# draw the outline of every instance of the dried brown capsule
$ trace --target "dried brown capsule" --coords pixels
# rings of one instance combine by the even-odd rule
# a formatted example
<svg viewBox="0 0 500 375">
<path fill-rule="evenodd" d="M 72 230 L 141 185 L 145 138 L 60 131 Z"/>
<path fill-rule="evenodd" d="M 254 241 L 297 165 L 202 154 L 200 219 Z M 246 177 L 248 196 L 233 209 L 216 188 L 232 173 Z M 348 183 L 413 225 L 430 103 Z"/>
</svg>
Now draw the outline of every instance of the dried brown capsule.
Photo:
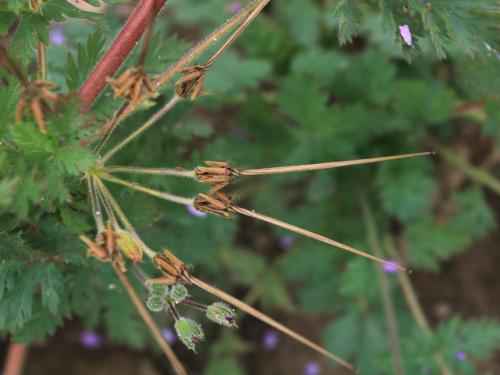
<svg viewBox="0 0 500 375">
<path fill-rule="evenodd" d="M 232 205 L 230 197 L 222 193 L 218 192 L 213 195 L 202 194 L 198 194 L 194 199 L 194 206 L 198 211 L 205 212 L 213 214 L 227 218 L 233 218 Z"/>
<path fill-rule="evenodd" d="M 183 68 L 180 72 L 185 75 L 176 82 L 176 91 L 177 95 L 184 98 L 191 95 L 191 100 L 194 100 L 201 95 L 207 93 L 203 88 L 206 76 L 206 66 L 194 65 L 194 66 Z"/>
<path fill-rule="evenodd" d="M 227 186 L 231 183 L 232 178 L 241 175 L 237 169 L 231 167 L 230 163 L 226 162 L 221 162 L 205 161 L 206 166 L 197 166 L 195 170 L 195 176 L 198 181 L 202 183 L 206 183 L 212 185 L 212 187 L 208 192 L 209 196 L 210 195 L 222 189 Z"/>
<path fill-rule="evenodd" d="M 154 265 L 162 272 L 163 276 L 164 277 L 152 279 L 147 280 L 148 283 L 165 284 L 169 285 L 171 284 L 175 284 L 182 281 L 188 284 L 192 283 L 191 282 L 187 271 L 193 266 L 185 264 L 171 253 L 171 252 L 165 249 L 163 253 L 159 253 L 154 256 L 153 261 Z"/>
</svg>

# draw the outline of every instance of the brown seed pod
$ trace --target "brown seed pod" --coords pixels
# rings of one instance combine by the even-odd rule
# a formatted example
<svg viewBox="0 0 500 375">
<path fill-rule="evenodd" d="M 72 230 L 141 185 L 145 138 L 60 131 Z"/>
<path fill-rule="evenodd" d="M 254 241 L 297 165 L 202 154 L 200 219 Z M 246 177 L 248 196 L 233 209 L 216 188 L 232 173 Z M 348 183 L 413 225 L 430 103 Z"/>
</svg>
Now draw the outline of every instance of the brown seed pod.
<svg viewBox="0 0 500 375">
<path fill-rule="evenodd" d="M 164 250 L 163 253 L 159 253 L 154 256 L 153 261 L 154 265 L 162 272 L 163 277 L 154 279 L 147 280 L 148 283 L 157 283 L 170 285 L 171 284 L 175 284 L 181 281 L 185 283 L 190 284 L 191 283 L 189 275 L 187 271 L 193 266 L 184 264 L 183 262 L 176 257 L 168 250 Z"/>
<path fill-rule="evenodd" d="M 206 74 L 206 70 L 205 66 L 195 65 L 194 66 L 183 68 L 180 72 L 185 75 L 176 82 L 176 91 L 177 95 L 184 98 L 191 95 L 191 100 L 194 100 L 201 95 L 208 92 L 202 88 L 205 81 Z"/>
<path fill-rule="evenodd" d="M 212 187 L 208 192 L 209 196 L 210 195 L 222 189 L 230 184 L 233 177 L 239 176 L 240 172 L 236 169 L 231 167 L 230 163 L 226 162 L 221 162 L 205 161 L 206 166 L 197 166 L 195 169 L 195 176 L 198 181 L 202 183 L 206 183 L 212 185 Z"/>
<path fill-rule="evenodd" d="M 202 212 L 206 212 L 227 218 L 233 218 L 232 205 L 230 197 L 220 192 L 218 192 L 212 195 L 203 194 L 199 194 L 194 198 L 194 202 L 193 204 L 196 209 Z"/>
</svg>

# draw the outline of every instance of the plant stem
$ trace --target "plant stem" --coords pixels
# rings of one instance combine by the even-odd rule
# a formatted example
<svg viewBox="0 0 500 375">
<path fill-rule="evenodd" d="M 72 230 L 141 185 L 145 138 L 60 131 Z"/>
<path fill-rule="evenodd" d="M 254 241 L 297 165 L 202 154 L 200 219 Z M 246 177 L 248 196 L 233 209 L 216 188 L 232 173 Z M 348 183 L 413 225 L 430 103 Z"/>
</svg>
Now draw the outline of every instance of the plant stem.
<svg viewBox="0 0 500 375">
<path fill-rule="evenodd" d="M 163 107 L 152 116 L 140 127 L 106 153 L 101 160 L 103 164 L 124 147 L 130 142 L 141 134 L 155 123 L 161 118 L 177 104 L 182 98 L 176 95 L 174 95 Z M 100 147 L 104 146 L 104 144 Z"/>
<path fill-rule="evenodd" d="M 231 206 L 231 209 L 243 215 L 254 218 L 258 220 L 264 221 L 277 226 L 294 232 L 318 241 L 331 245 L 377 262 L 383 264 L 389 265 L 401 269 L 399 270 L 407 271 L 404 267 L 390 263 L 382 259 L 344 244 L 321 235 L 296 226 L 262 214 L 236 206 Z"/>
<path fill-rule="evenodd" d="M 331 359 L 337 363 L 353 371 L 355 370 L 354 366 L 343 359 L 329 352 L 325 349 L 285 326 L 247 304 L 224 292 L 213 286 L 208 284 L 197 278 L 191 276 L 190 281 L 195 285 L 209 293 L 221 299 L 248 314 L 258 319 L 292 338 L 297 341 Z"/>
<path fill-rule="evenodd" d="M 104 172 L 109 173 L 127 173 L 136 174 L 159 175 L 176 176 L 180 177 L 193 178 L 195 177 L 193 170 L 185 170 L 173 168 L 151 168 L 147 167 L 125 166 L 110 166 L 104 168 Z"/>
<path fill-rule="evenodd" d="M 39 42 L 38 47 L 38 76 L 40 80 L 42 80 L 46 81 L 47 79 L 47 67 L 46 52 L 46 48 L 43 42 Z"/>
<path fill-rule="evenodd" d="M 113 268 L 118 276 L 120 280 L 135 306 L 141 317 L 149 329 L 154 338 L 171 364 L 174 370 L 177 375 L 187 375 L 187 373 L 183 366 L 167 342 L 151 316 L 145 307 L 122 270 L 117 266 L 113 264 Z"/>
<path fill-rule="evenodd" d="M 433 334 L 424 312 L 418 300 L 417 296 L 410 279 L 405 273 L 398 273 L 397 276 L 410 310 L 417 324 L 426 336 L 430 339 Z M 435 359 L 443 375 L 452 375 L 452 372 L 448 368 L 444 359 L 441 353 L 437 352 L 435 355 Z M 399 261 L 399 256 L 389 235 L 384 238 L 385 247 L 391 257 Z"/>
<path fill-rule="evenodd" d="M 376 163 L 381 162 L 400 159 L 424 156 L 433 155 L 433 152 L 424 152 L 420 153 L 416 153 L 392 156 L 380 157 L 373 158 L 344 161 L 331 162 L 311 164 L 292 166 L 275 167 L 256 169 L 244 169 L 239 171 L 241 175 L 260 175 L 284 173 L 299 172 L 327 169 L 349 166 L 356 165 Z"/>
<path fill-rule="evenodd" d="M 197 302 L 186 298 L 180 302 L 182 304 L 193 307 L 201 311 L 206 312 L 208 308 L 208 306 Z"/>
<path fill-rule="evenodd" d="M 390 345 L 392 356 L 394 374 L 399 375 L 404 375 L 402 364 L 397 325 L 397 321 L 394 310 L 393 303 L 388 281 L 386 276 L 383 272 L 380 267 L 376 266 L 382 297 L 383 304 L 386 316 L 388 327 L 388 331 L 390 339 Z M 373 215 L 366 199 L 362 196 L 361 203 L 362 209 L 368 234 L 368 240 L 372 249 L 374 250 L 375 255 L 382 258 L 382 254 L 375 221 Z"/>
<path fill-rule="evenodd" d="M 152 250 L 142 241 L 122 210 L 110 192 L 98 178 L 95 179 L 96 184 L 104 200 L 106 200 L 112 207 L 123 224 L 127 230 L 139 240 L 143 248 L 144 253 L 149 257 L 152 258 L 157 254 Z"/>
<path fill-rule="evenodd" d="M 204 52 L 208 48 L 241 22 L 264 0 L 254 0 L 248 5 L 201 41 L 190 50 L 179 60 L 174 64 L 152 84 L 157 89 L 169 81 L 174 75 L 178 73 L 188 64 Z M 125 103 L 115 115 L 101 127 L 98 133 L 98 137 L 104 135 L 115 128 L 131 113 L 142 103 L 152 95 L 146 92 L 137 100 L 135 106 L 130 103 Z"/>
<path fill-rule="evenodd" d="M 106 85 L 106 78 L 113 76 L 135 46 L 152 20 L 161 9 L 167 0 L 142 0 L 137 7 L 112 44 L 87 78 L 79 90 L 79 96 L 82 103 L 82 109 L 86 110 L 90 107 L 103 90 Z"/>
<path fill-rule="evenodd" d="M 97 232 L 98 234 L 102 233 L 105 229 L 105 227 L 102 216 L 102 212 L 100 208 L 94 182 L 93 177 L 89 176 L 87 177 L 89 196 L 90 196 L 92 213 L 97 227 Z"/>
<path fill-rule="evenodd" d="M 3 375 L 21 375 L 24 365 L 25 360 L 27 353 L 27 348 L 24 344 L 20 344 L 12 342 L 11 341 L 8 351 L 4 366 Z"/>
<path fill-rule="evenodd" d="M 223 52 L 225 50 L 231 46 L 234 42 L 249 25 L 261 12 L 267 5 L 271 0 L 260 0 L 260 2 L 257 2 L 258 4 L 239 27 L 235 31 L 224 43 L 212 56 L 203 66 L 207 68 L 213 64 L 216 60 Z"/>
<path fill-rule="evenodd" d="M 500 194 L 500 181 L 493 176 L 487 172 L 476 167 L 472 165 L 465 160 L 456 155 L 451 151 L 444 147 L 438 144 L 434 144 L 434 146 L 438 151 L 440 156 L 442 156 L 444 160 L 458 169 L 470 178 L 475 181 L 489 188 L 495 192 L 495 193 Z"/>
<path fill-rule="evenodd" d="M 122 179 L 108 175 L 102 175 L 101 178 L 108 181 L 125 186 L 131 189 L 168 201 L 183 205 L 193 205 L 193 199 L 179 196 L 172 194 L 148 188 L 144 186 L 137 183 L 132 183 Z"/>
</svg>

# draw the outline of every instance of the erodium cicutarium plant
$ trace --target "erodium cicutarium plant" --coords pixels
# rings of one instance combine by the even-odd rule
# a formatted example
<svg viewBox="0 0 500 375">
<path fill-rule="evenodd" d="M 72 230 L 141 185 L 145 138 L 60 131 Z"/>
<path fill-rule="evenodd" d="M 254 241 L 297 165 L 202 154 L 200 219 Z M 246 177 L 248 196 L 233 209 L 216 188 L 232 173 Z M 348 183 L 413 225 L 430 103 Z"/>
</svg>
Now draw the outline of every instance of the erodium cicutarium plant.
<svg viewBox="0 0 500 375">
<path fill-rule="evenodd" d="M 273 174 L 285 179 L 290 175 L 326 173 L 333 169 L 380 163 L 395 165 L 404 159 L 425 160 L 435 153 L 407 147 L 405 153 L 387 156 L 377 151 L 366 150 L 368 157 L 271 167 L 248 167 L 207 155 L 208 160 L 187 168 L 173 164 L 168 167 L 136 164 L 133 157 L 118 165 L 113 163 L 122 152 L 148 154 L 149 149 L 129 151 L 144 133 L 186 104 L 219 95 L 207 83 L 213 69 L 234 48 L 234 44 L 269 5 L 270 0 L 254 0 L 245 6 L 236 2 L 225 4 L 231 17 L 181 56 L 164 65 L 156 20 L 166 0 L 141 0 L 115 40 L 101 53 L 106 42 L 99 33 L 89 35 L 86 46 L 80 45 L 75 57 L 69 55 L 65 68 L 68 93 L 62 93 L 47 73 L 47 41 L 61 45 L 68 39 L 60 23 L 68 17 L 86 18 L 97 22 L 98 15 L 77 8 L 63 0 L 12 1 L 0 7 L 0 19 L 17 18 L 12 24 L 6 21 L 0 24 L 0 35 L 7 35 L 0 49 L 3 83 L 1 115 L 13 125 L 1 135 L 0 163 L 6 172 L 0 184 L 2 215 L 1 230 L 10 233 L 1 239 L 7 262 L 0 272 L 1 327 L 27 342 L 37 338 L 37 332 L 28 328 L 37 323 L 38 308 L 55 314 L 64 305 L 58 319 L 48 323 L 41 333 L 52 332 L 67 317 L 92 308 L 92 286 L 88 282 L 88 265 L 98 263 L 108 279 L 119 280 L 130 301 L 177 374 L 188 373 L 171 348 L 173 331 L 185 348 L 195 352 L 206 338 L 203 319 L 232 330 L 237 329 L 240 311 L 260 320 L 271 327 L 263 344 L 269 352 L 276 346 L 267 339 L 289 337 L 351 371 L 356 371 L 356 365 L 275 320 L 243 301 L 204 281 L 203 272 L 180 259 L 177 248 L 169 248 L 169 237 L 162 238 L 163 248 L 150 245 L 141 230 L 146 226 L 128 213 L 128 201 L 110 186 L 183 206 L 185 215 L 192 215 L 201 220 L 231 220 L 242 217 L 272 225 L 283 232 L 279 245 L 288 252 L 295 251 L 295 241 L 302 237 L 333 252 L 341 251 L 378 263 L 374 281 L 379 287 L 390 339 L 390 351 L 394 373 L 403 374 L 403 366 L 389 277 L 398 278 L 417 324 L 429 341 L 433 334 L 417 302 L 408 276 L 409 270 L 397 252 L 384 255 L 369 202 L 365 195 L 358 196 L 371 248 L 365 251 L 315 232 L 311 224 L 308 229 L 248 208 L 245 199 L 233 194 L 235 186 L 252 188 L 252 181 L 261 178 L 271 186 Z M 430 17 L 433 10 L 412 5 L 391 13 L 393 34 L 407 60 L 413 58 L 420 50 L 420 37 L 427 33 L 438 56 L 443 57 L 453 34 L 453 27 Z M 335 10 L 341 41 L 351 40 L 360 24 L 362 11 L 353 1 L 337 1 Z M 203 192 L 181 195 L 143 183 L 145 176 L 160 181 L 176 179 Z M 444 353 L 437 349 L 431 356 L 432 363 L 444 374 L 450 374 Z M 312 359 L 303 368 L 303 373 L 319 373 L 322 367 Z M 464 363 L 469 355 L 461 348 L 454 348 L 456 362 Z M 487 0 L 467 15 L 475 17 L 490 8 Z M 197 288 L 216 298 L 208 303 L 200 302 Z M 323 69 L 319 65 L 298 63 L 289 69 Z M 159 328 L 157 317 L 168 315 L 172 326 Z M 307 92 L 296 104 L 297 112 L 306 117 L 308 111 L 301 111 L 302 100 L 307 101 Z M 17 307 L 15 291 L 20 282 L 24 295 Z M 470 42 L 472 29 L 464 22 L 462 35 Z M 447 13 L 447 4 L 435 4 L 439 15 Z M 82 218 L 89 209 L 94 222 L 90 225 Z M 90 1 L 80 6 L 92 10 L 99 2 Z M 172 37 L 165 46 L 173 49 L 178 41 Z M 39 302 L 31 303 L 30 295 L 41 294 Z M 301 43 L 309 43 L 305 32 L 298 37 Z M 54 20 L 59 23 L 48 33 L 47 28 Z M 439 144 L 429 141 L 429 149 L 440 148 Z M 156 58 L 161 61 L 153 67 L 148 63 Z M 391 240 L 387 239 L 387 249 L 394 249 Z M 495 186 L 495 181 L 486 179 L 487 186 Z M 295 0 L 290 6 L 307 5 Z M 472 51 L 476 49 L 469 43 L 463 46 Z M 185 232 L 178 236 L 192 236 L 197 234 Z M 314 258 L 315 247 L 308 250 Z M 327 102 L 326 97 L 313 103 Z M 83 254 L 81 242 L 88 250 Z M 32 268 L 23 272 L 28 263 Z"/>
</svg>

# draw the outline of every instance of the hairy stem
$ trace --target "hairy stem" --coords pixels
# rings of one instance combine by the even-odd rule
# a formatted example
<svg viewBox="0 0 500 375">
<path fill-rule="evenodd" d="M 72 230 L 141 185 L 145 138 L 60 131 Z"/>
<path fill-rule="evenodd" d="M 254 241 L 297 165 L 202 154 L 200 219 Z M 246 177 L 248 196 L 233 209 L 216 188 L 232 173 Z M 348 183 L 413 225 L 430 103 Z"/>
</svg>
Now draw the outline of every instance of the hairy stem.
<svg viewBox="0 0 500 375">
<path fill-rule="evenodd" d="M 331 245 L 377 262 L 383 264 L 398 268 L 404 271 L 408 271 L 404 267 L 390 263 L 382 259 L 344 244 L 321 235 L 296 226 L 268 216 L 246 209 L 236 206 L 231 206 L 231 209 L 243 215 L 257 219 L 294 232 L 318 241 Z"/>
<path fill-rule="evenodd" d="M 353 365 L 341 358 L 329 352 L 325 349 L 317 344 L 309 340 L 303 336 L 295 332 L 249 305 L 224 292 L 213 286 L 206 283 L 199 279 L 194 277 L 190 277 L 191 282 L 200 288 L 232 305 L 246 313 L 258 319 L 276 329 L 287 335 L 293 339 L 305 345 L 323 355 L 331 359 L 337 363 L 349 369 L 354 371 L 355 369 Z"/>
<path fill-rule="evenodd" d="M 104 221 L 103 220 L 99 202 L 93 179 L 93 177 L 89 176 L 87 178 L 89 197 L 90 195 L 92 213 L 97 227 L 97 234 L 102 233 L 105 229 Z"/>
<path fill-rule="evenodd" d="M 46 52 L 46 48 L 43 42 L 39 42 L 37 54 L 38 56 L 38 76 L 40 80 L 47 80 L 47 67 Z"/>
<path fill-rule="evenodd" d="M 187 373 L 183 366 L 167 342 L 151 316 L 145 307 L 122 270 L 120 268 L 113 264 L 113 268 L 118 276 L 120 280 L 135 306 L 141 317 L 149 329 L 151 333 L 169 361 L 177 375 L 187 375 Z"/>
<path fill-rule="evenodd" d="M 380 267 L 376 266 L 382 296 L 382 300 L 386 316 L 390 341 L 390 347 L 392 355 L 394 374 L 399 375 L 404 375 L 402 364 L 399 340 L 397 326 L 397 320 L 395 315 L 393 303 L 388 281 L 386 276 L 383 272 Z M 363 196 L 361 203 L 364 218 L 368 234 L 368 240 L 372 249 L 374 250 L 375 255 L 382 257 L 382 254 L 375 221 L 370 208 L 365 198 Z"/>
<path fill-rule="evenodd" d="M 247 169 L 239 170 L 241 175 L 260 175 L 284 173 L 299 172 L 319 170 L 336 168 L 355 165 L 368 164 L 381 162 L 400 159 L 431 155 L 435 153 L 432 152 L 424 152 L 420 153 L 416 153 L 392 156 L 380 157 L 373 158 L 344 161 L 331 162 L 311 164 L 292 166 L 275 167 L 256 169 Z"/>
<path fill-rule="evenodd" d="M 84 110 L 90 107 L 106 86 L 106 78 L 113 76 L 135 46 L 152 20 L 159 12 L 167 0 L 142 0 L 137 7 L 112 44 L 90 74 L 79 90 L 79 96 Z"/>
<path fill-rule="evenodd" d="M 104 155 L 102 159 L 102 163 L 104 163 L 108 160 L 124 147 L 130 142 L 134 139 L 140 135 L 154 124 L 176 105 L 182 98 L 176 95 L 175 94 L 170 100 L 145 123 L 124 139 L 115 146 Z M 104 146 L 104 144 L 100 147 Z M 96 151 L 99 152 L 99 150 Z"/>
<path fill-rule="evenodd" d="M 182 177 L 191 178 L 195 178 L 194 170 L 185 170 L 174 168 L 151 168 L 147 167 L 127 166 L 110 166 L 104 168 L 104 172 L 109 173 L 127 173 L 136 174 L 159 175 L 175 176 Z"/>
<path fill-rule="evenodd" d="M 146 194 L 151 195 L 164 200 L 179 204 L 186 205 L 193 205 L 193 199 L 179 196 L 172 194 L 148 188 L 144 186 L 137 183 L 132 183 L 122 179 L 108 175 L 103 175 L 100 177 L 104 180 L 125 186 L 129 188 Z"/>
</svg>

